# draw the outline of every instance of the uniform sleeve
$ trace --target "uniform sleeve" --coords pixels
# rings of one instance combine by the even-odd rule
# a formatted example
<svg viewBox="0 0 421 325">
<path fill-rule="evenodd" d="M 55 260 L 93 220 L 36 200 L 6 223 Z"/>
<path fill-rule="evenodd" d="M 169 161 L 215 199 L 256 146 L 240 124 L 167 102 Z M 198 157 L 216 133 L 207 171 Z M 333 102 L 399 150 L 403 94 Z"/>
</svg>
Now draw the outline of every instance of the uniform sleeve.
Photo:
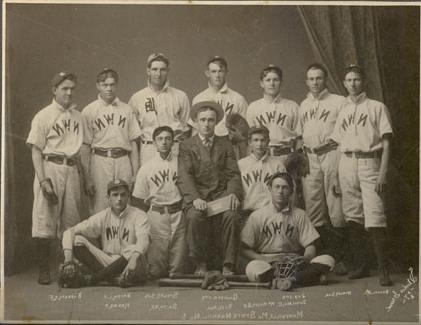
<svg viewBox="0 0 421 325">
<path fill-rule="evenodd" d="M 133 192 L 132 195 L 137 198 L 142 199 L 144 200 L 148 198 L 150 194 L 149 189 L 149 185 L 147 179 L 147 169 L 144 167 L 148 167 L 144 165 L 139 169 L 134 186 Z"/>
<path fill-rule="evenodd" d="M 392 128 L 391 121 L 388 109 L 387 108 L 384 104 L 380 107 L 379 116 L 379 130 L 380 136 L 382 136 L 386 134 L 391 133 L 393 134 L 393 130 Z"/>
<path fill-rule="evenodd" d="M 299 115 L 298 127 L 297 130 L 298 134 L 302 136 L 303 132 L 303 120 L 302 116 L 303 116 L 305 110 L 304 101 L 303 101 L 299 107 L 298 113 Z"/>
<path fill-rule="evenodd" d="M 181 108 L 179 114 L 179 118 L 181 126 L 183 131 L 188 131 L 188 127 L 187 125 L 189 120 L 190 114 L 190 103 L 188 98 L 186 94 L 184 92 L 181 99 Z"/>
<path fill-rule="evenodd" d="M 294 102 L 292 102 L 293 115 L 292 122 L 292 129 L 297 136 L 301 136 L 302 132 L 301 131 L 300 119 L 299 108 L 298 104 Z"/>
<path fill-rule="evenodd" d="M 240 95 L 238 107 L 239 107 L 239 111 L 238 113 L 246 119 L 247 119 L 247 111 L 248 105 L 244 97 Z"/>
<path fill-rule="evenodd" d="M 137 120 L 135 113 L 134 114 L 133 110 L 130 110 L 129 115 L 129 140 L 132 141 L 133 141 L 140 137 L 141 133 L 138 121 Z"/>
<path fill-rule="evenodd" d="M 303 213 L 300 217 L 299 224 L 299 240 L 301 245 L 305 248 L 318 238 L 319 238 L 319 235 L 316 229 L 315 229 L 307 215 Z"/>
<path fill-rule="evenodd" d="M 245 244 L 252 249 L 255 249 L 257 245 L 258 239 L 258 230 L 259 228 L 255 221 L 259 219 L 255 211 L 250 215 L 245 224 L 241 232 L 240 239 L 241 237 L 241 242 Z"/>
<path fill-rule="evenodd" d="M 179 149 L 179 160 L 178 173 L 179 175 L 176 182 L 183 196 L 184 201 L 188 204 L 200 197 L 195 184 L 194 170 L 192 153 L 185 141 L 180 144 Z M 187 143 L 191 143 L 189 140 Z"/>
<path fill-rule="evenodd" d="M 136 236 L 136 244 L 134 250 L 135 251 L 139 252 L 141 255 L 145 255 L 149 246 L 150 242 L 150 226 L 145 212 L 139 209 L 135 209 L 139 211 L 139 215 L 136 220 L 135 230 Z"/>
<path fill-rule="evenodd" d="M 105 215 L 102 211 L 101 213 L 96 214 L 72 227 L 68 229 L 64 232 L 62 242 L 63 250 L 67 249 L 71 250 L 73 246 L 74 236 L 79 235 L 89 238 L 97 238 L 101 236 L 103 226 L 103 222 Z"/>
<path fill-rule="evenodd" d="M 246 114 L 246 119 L 250 127 L 254 127 L 258 126 L 256 124 L 254 113 L 254 107 L 252 104 L 248 106 Z"/>
<path fill-rule="evenodd" d="M 46 144 L 47 130 L 44 122 L 40 116 L 39 112 L 38 114 L 36 114 L 31 124 L 31 129 L 27 139 L 26 142 L 29 145 L 34 145 L 38 147 L 41 151 L 45 148 Z"/>
<path fill-rule="evenodd" d="M 138 121 L 140 120 L 139 115 L 138 105 L 135 94 L 133 94 L 128 103 L 128 104 L 132 109 L 135 116 Z"/>
<path fill-rule="evenodd" d="M 92 143 L 93 141 L 93 133 L 92 125 L 90 122 L 89 112 L 88 112 L 87 108 L 86 108 L 82 110 L 82 114 L 83 134 L 83 143 L 89 145 L 89 147 Z"/>
<path fill-rule="evenodd" d="M 342 121 L 341 113 L 339 113 L 338 117 L 335 124 L 333 131 L 329 137 L 332 140 L 339 144 L 341 143 L 342 134 L 340 129 Z"/>
</svg>

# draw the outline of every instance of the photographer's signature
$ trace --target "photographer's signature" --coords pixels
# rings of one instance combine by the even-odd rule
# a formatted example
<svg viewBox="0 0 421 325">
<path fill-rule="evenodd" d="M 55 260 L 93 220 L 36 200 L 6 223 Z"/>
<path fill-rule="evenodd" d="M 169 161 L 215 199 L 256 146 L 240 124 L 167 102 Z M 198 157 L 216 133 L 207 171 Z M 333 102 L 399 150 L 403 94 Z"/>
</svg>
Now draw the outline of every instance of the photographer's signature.
<svg viewBox="0 0 421 325">
<path fill-rule="evenodd" d="M 405 284 L 402 285 L 400 290 L 396 291 L 397 290 L 392 290 L 391 292 L 393 295 L 389 304 L 385 309 L 389 312 L 393 309 L 392 308 L 397 301 L 401 301 L 403 305 L 404 304 L 409 301 L 413 300 L 416 298 L 416 294 L 413 293 L 414 289 L 416 289 L 416 284 L 418 280 L 418 279 L 415 275 L 414 277 L 413 271 L 414 271 L 412 267 L 410 267 L 409 270 L 410 273 Z"/>
</svg>

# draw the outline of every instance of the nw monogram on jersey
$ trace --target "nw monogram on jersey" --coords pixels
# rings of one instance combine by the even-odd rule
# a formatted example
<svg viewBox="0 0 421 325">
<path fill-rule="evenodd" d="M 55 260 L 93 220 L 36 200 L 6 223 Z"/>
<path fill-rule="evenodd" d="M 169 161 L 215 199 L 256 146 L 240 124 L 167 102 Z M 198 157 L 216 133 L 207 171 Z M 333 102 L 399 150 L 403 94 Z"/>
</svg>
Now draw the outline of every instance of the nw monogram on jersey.
<svg viewBox="0 0 421 325">
<path fill-rule="evenodd" d="M 166 170 L 161 170 L 156 172 L 153 176 L 150 177 L 150 180 L 158 187 L 159 187 L 165 183 L 170 181 L 174 183 L 176 182 L 177 178 L 177 172 L 169 169 L 164 169 Z"/>
<path fill-rule="evenodd" d="M 116 125 L 122 128 L 124 128 L 126 123 L 127 117 L 119 114 L 111 113 L 107 113 L 109 114 L 104 114 L 93 121 L 93 126 L 99 131 L 100 131 L 111 125 Z"/>
<path fill-rule="evenodd" d="M 56 123 L 52 128 L 56 133 L 58 137 L 59 136 L 63 135 L 63 134 L 72 132 L 78 134 L 79 134 L 80 126 L 79 122 L 71 119 L 63 119 L 61 122 L 61 126 L 60 123 Z"/>
<path fill-rule="evenodd" d="M 268 184 L 269 179 L 271 175 L 272 174 L 267 171 L 265 172 L 261 169 L 257 170 L 253 170 L 242 175 L 243 180 L 247 187 L 250 187 L 253 183 L 262 182 L 262 181 L 266 184 Z"/>
<path fill-rule="evenodd" d="M 341 122 L 341 127 L 345 132 L 351 125 L 355 125 L 355 121 L 356 113 L 352 113 L 354 114 L 348 114 L 348 116 L 344 117 Z M 367 119 L 368 115 L 363 113 L 361 113 L 358 118 L 356 125 L 364 127 L 366 124 Z"/>
<path fill-rule="evenodd" d="M 263 228 L 263 233 L 266 237 L 270 237 L 283 234 L 282 233 L 282 226 L 283 222 L 281 221 L 275 222 L 273 221 L 269 223 L 271 224 L 266 224 Z M 294 228 L 295 227 L 289 224 L 286 227 L 285 232 L 285 236 L 291 238 L 293 234 Z"/>
</svg>

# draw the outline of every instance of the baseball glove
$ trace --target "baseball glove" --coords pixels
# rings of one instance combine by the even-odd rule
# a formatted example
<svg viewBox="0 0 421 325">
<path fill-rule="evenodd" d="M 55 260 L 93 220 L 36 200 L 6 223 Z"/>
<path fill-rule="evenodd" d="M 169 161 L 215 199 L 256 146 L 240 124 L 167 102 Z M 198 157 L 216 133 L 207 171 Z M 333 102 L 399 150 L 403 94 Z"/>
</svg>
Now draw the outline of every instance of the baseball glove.
<svg viewBox="0 0 421 325">
<path fill-rule="evenodd" d="M 272 263 L 272 266 L 274 269 L 272 284 L 271 289 L 278 289 L 286 291 L 291 289 L 296 279 L 296 272 L 304 267 L 308 262 L 304 257 L 293 254 L 291 255 L 286 254 L 280 257 L 277 261 Z"/>
<path fill-rule="evenodd" d="M 234 113 L 233 114 L 229 114 L 226 118 L 226 127 L 228 130 L 230 139 L 233 144 L 239 143 L 245 141 L 247 141 L 249 126 L 247 122 L 240 114 Z"/>
<path fill-rule="evenodd" d="M 64 288 L 79 288 L 82 286 L 86 285 L 86 280 L 81 270 L 79 265 L 73 261 L 63 263 L 59 265 L 58 279 L 58 283 L 59 287 Z"/>
<path fill-rule="evenodd" d="M 224 277 L 220 271 L 209 271 L 207 272 L 206 272 L 204 280 L 202 281 L 201 288 L 207 290 L 215 290 L 219 291 L 229 289 L 229 284 L 225 277 Z"/>
<path fill-rule="evenodd" d="M 288 173 L 292 175 L 296 175 L 298 177 L 302 177 L 306 176 L 309 172 L 309 163 L 308 158 L 305 154 L 297 152 L 296 152 L 289 154 L 285 162 L 285 167 Z"/>
<path fill-rule="evenodd" d="M 48 201 L 50 204 L 55 205 L 58 203 L 58 198 L 54 190 L 52 182 L 50 178 L 46 178 L 40 182 L 41 189 L 44 196 Z"/>
</svg>

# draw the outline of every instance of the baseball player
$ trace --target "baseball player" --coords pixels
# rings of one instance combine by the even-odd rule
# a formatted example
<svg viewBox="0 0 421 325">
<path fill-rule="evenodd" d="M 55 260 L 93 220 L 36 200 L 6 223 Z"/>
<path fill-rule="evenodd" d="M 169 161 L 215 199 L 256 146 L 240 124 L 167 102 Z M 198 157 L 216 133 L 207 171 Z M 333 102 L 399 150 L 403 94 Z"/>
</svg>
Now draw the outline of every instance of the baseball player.
<svg viewBox="0 0 421 325">
<path fill-rule="evenodd" d="M 260 77 L 260 84 L 263 90 L 263 98 L 253 102 L 249 106 L 247 112 L 247 120 L 250 126 L 255 127 L 264 126 L 268 128 L 270 133 L 270 139 L 269 146 L 271 155 L 276 156 L 284 163 L 289 153 L 294 152 L 296 140 L 300 137 L 299 130 L 299 107 L 294 101 L 281 97 L 282 70 L 278 66 L 270 65 L 262 70 Z"/>
<path fill-rule="evenodd" d="M 174 131 L 168 126 L 162 126 L 155 129 L 153 133 L 153 138 L 159 155 L 152 158 L 141 167 L 138 173 L 134 188 L 132 201 L 135 206 L 137 206 L 147 212 L 149 221 L 151 228 L 151 237 L 152 241 L 148 252 L 149 272 L 151 278 L 158 278 L 174 273 L 184 273 L 184 262 L 186 255 L 185 226 L 184 218 L 182 210 L 182 197 L 176 183 L 178 168 L 178 157 L 174 155 L 171 151 L 174 139 Z"/>
<path fill-rule="evenodd" d="M 118 284 L 123 287 L 127 287 L 145 281 L 147 265 L 145 256 L 149 245 L 149 235 L 150 229 L 146 214 L 142 211 L 127 204 L 130 197 L 129 184 L 123 180 L 117 179 L 110 182 L 107 186 L 107 196 L 109 207 L 95 214 L 86 220 L 66 230 L 63 235 L 62 245 L 65 258 L 61 276 L 65 278 L 74 272 L 74 258 L 85 267 L 86 275 L 79 285 L 86 286 L 95 285 L 105 280 L 113 283 L 113 279 L 118 276 Z M 89 239 L 100 239 L 102 250 L 92 244 Z"/>
<path fill-rule="evenodd" d="M 267 184 L 271 176 L 277 172 L 285 172 L 286 170 L 284 165 L 278 160 L 268 154 L 269 132 L 265 127 L 256 128 L 255 126 L 249 129 L 249 147 L 251 152 L 250 155 L 238 161 L 238 165 L 241 173 L 244 196 L 243 209 L 246 215 L 270 203 L 270 193 L 268 189 Z"/>
<path fill-rule="evenodd" d="M 388 108 L 382 103 L 368 98 L 364 90 L 366 80 L 366 76 L 362 68 L 353 64 L 345 69 L 344 79 L 343 83 L 349 95 L 338 116 L 331 138 L 340 145 L 341 156 L 338 168 L 339 186 L 335 184 L 334 188 L 337 195 L 342 193 L 342 205 L 349 230 L 350 245 L 353 256 L 353 261 L 349 275 L 349 279 L 356 279 L 365 277 L 369 275 L 369 267 L 367 257 L 368 252 L 366 230 L 372 237 L 379 270 L 379 281 L 382 286 L 392 285 L 387 265 L 386 246 L 386 231 L 387 223 L 382 196 L 385 190 L 388 165 L 390 157 L 390 142 L 393 134 Z"/>
<path fill-rule="evenodd" d="M 133 184 L 139 163 L 137 141 L 140 136 L 140 129 L 132 109 L 129 105 L 119 100 L 116 94 L 119 78 L 117 72 L 106 67 L 98 73 L 96 86 L 99 92 L 98 99 L 91 103 L 82 110 L 82 114 L 85 119 L 84 140 L 82 148 L 82 162 L 84 166 L 86 191 L 90 199 L 90 208 L 91 214 L 98 212 L 106 208 L 108 204 L 106 189 L 108 183 L 115 179 L 122 179 L 129 184 Z"/>
<path fill-rule="evenodd" d="M 148 57 L 147 66 L 148 86 L 134 94 L 129 100 L 129 104 L 134 110 L 138 120 L 141 130 L 140 165 L 142 165 L 148 160 L 157 154 L 152 137 L 152 133 L 156 127 L 166 125 L 170 126 L 176 134 L 175 141 L 180 142 L 185 135 L 190 129 L 187 124 L 190 110 L 190 104 L 187 95 L 182 91 L 169 86 L 168 76 L 169 70 L 169 61 L 167 57 L 161 53 L 153 53 Z M 173 151 L 177 156 L 178 152 L 178 142 L 173 145 Z"/>
<path fill-rule="evenodd" d="M 243 247 L 241 253 L 243 257 L 250 261 L 259 260 L 269 263 L 273 263 L 281 259 L 284 254 L 302 256 L 308 264 L 303 269 L 296 273 L 295 278 L 287 280 L 280 289 L 288 290 L 293 286 L 299 286 L 319 284 L 322 275 L 324 275 L 334 266 L 334 259 L 327 255 L 316 257 L 316 249 L 314 242 L 319 238 L 319 234 L 313 226 L 311 222 L 306 216 L 304 211 L 296 207 L 291 204 L 291 196 L 293 192 L 293 181 L 291 176 L 284 172 L 274 173 L 268 182 L 268 185 L 271 196 L 271 203 L 253 212 L 249 217 L 241 233 L 241 239 Z"/>
<path fill-rule="evenodd" d="M 321 241 L 325 249 L 329 249 L 337 261 L 335 268 L 336 274 L 347 274 L 345 263 L 339 260 L 344 256 L 346 237 L 345 220 L 342 211 L 341 198 L 334 195 L 332 187 L 336 178 L 336 168 L 340 153 L 337 149 L 337 145 L 329 139 L 335 125 L 340 109 L 344 102 L 344 97 L 330 93 L 326 87 L 326 80 L 328 76 L 326 68 L 316 63 L 310 65 L 306 71 L 306 83 L 309 90 L 307 97 L 300 105 L 300 125 L 302 132 L 303 147 L 308 159 L 308 173 L 303 179 L 303 190 L 307 214 L 321 236 Z"/>
<path fill-rule="evenodd" d="M 222 106 L 224 113 L 224 118 L 215 126 L 215 134 L 218 136 L 225 136 L 229 134 L 225 124 L 227 116 L 233 113 L 237 113 L 246 118 L 247 107 L 247 103 L 243 96 L 237 92 L 229 88 L 226 81 L 226 77 L 228 72 L 228 65 L 226 59 L 220 56 L 212 56 L 207 62 L 205 74 L 208 79 L 208 88 L 196 95 L 193 99 L 192 103 L 193 105 L 199 102 L 208 101 L 214 101 L 218 103 Z M 191 120 L 190 122 L 194 127 L 194 124 Z"/>
<path fill-rule="evenodd" d="M 38 284 L 50 284 L 49 259 L 49 248 L 51 239 L 57 236 L 61 238 L 62 232 L 80 221 L 81 196 L 78 170 L 79 154 L 83 138 L 83 118 L 73 102 L 73 96 L 78 78 L 72 73 L 60 72 L 52 78 L 52 91 L 54 96 L 52 103 L 38 112 L 32 121 L 30 132 L 26 142 L 31 147 L 33 164 L 35 171 L 35 176 L 33 188 L 34 192 L 34 199 L 32 217 L 32 236 L 35 241 L 39 264 L 39 275 Z"/>
</svg>

